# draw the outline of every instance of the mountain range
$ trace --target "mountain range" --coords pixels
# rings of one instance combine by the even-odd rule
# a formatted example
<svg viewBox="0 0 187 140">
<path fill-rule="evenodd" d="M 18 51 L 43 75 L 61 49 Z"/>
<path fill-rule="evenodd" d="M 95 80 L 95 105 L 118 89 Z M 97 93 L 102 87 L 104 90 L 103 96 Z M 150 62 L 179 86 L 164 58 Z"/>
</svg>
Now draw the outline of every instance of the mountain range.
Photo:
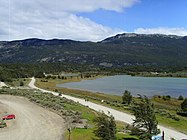
<svg viewBox="0 0 187 140">
<path fill-rule="evenodd" d="M 64 62 L 80 64 L 84 64 L 100 66 L 107 67 L 123 67 L 133 65 L 150 66 L 187 66 L 187 36 L 164 35 L 160 34 L 143 34 L 127 33 L 119 34 L 115 36 L 110 37 L 98 42 L 89 42 L 91 41 L 83 42 L 79 41 L 58 39 L 46 40 L 34 38 L 27 39 L 23 40 L 7 41 L 0 41 L 0 63 L 31 63 L 54 62 Z"/>
</svg>

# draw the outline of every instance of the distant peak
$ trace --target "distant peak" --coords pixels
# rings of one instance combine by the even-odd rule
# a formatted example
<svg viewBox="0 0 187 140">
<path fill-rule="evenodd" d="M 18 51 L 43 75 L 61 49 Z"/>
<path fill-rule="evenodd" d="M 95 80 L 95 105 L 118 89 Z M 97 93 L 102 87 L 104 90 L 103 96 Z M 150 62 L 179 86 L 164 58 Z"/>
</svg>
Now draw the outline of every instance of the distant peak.
<svg viewBox="0 0 187 140">
<path fill-rule="evenodd" d="M 143 34 L 129 33 L 125 33 L 121 34 L 118 34 L 114 36 L 107 38 L 102 41 L 101 42 L 101 43 L 105 43 L 110 42 L 117 39 L 129 38 L 138 37 L 148 37 L 153 38 L 154 37 L 167 38 L 171 38 L 178 39 L 182 38 L 182 36 L 172 35 L 158 34 Z"/>
</svg>

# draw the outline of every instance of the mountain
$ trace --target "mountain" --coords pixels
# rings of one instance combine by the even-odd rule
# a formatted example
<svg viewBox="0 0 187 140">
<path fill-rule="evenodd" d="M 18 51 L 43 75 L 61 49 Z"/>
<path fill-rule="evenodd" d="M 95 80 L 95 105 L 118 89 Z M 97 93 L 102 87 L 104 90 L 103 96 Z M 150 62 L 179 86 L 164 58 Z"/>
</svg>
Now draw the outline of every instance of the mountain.
<svg viewBox="0 0 187 140">
<path fill-rule="evenodd" d="M 0 41 L 0 62 L 11 63 L 21 62 L 26 63 L 57 62 L 66 62 L 73 63 L 94 65 L 98 65 L 106 67 L 122 67 L 130 65 L 141 65 L 176 66 L 187 66 L 187 36 L 164 35 L 158 34 L 143 34 L 126 33 L 122 34 L 119 34 L 115 36 L 107 38 L 102 41 L 98 42 L 85 42 L 59 39 L 45 40 L 34 38 L 24 40 L 6 41 Z"/>
</svg>

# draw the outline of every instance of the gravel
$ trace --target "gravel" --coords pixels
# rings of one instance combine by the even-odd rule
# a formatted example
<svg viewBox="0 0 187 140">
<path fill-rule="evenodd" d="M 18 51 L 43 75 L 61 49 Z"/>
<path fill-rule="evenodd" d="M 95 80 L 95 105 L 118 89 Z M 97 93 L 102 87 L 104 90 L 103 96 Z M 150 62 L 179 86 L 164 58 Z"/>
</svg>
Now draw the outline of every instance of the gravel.
<svg viewBox="0 0 187 140">
<path fill-rule="evenodd" d="M 7 95 L 1 95 L 0 98 L 0 117 L 7 113 L 13 114 L 17 115 L 15 120 L 5 120 L 8 125 L 8 127 L 6 128 L 0 129 L 0 140 L 63 140 L 63 136 L 65 125 L 65 123 L 63 119 L 58 115 L 50 111 L 30 102 L 26 98 Z"/>
</svg>

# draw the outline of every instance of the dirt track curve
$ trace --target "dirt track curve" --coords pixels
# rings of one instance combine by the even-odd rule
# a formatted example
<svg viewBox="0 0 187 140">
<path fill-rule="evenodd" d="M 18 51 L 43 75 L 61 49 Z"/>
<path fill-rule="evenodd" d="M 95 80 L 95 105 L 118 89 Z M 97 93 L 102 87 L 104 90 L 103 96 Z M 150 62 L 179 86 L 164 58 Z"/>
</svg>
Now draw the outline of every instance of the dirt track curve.
<svg viewBox="0 0 187 140">
<path fill-rule="evenodd" d="M 6 128 L 0 129 L 0 140 L 63 140 L 64 124 L 64 120 L 58 115 L 48 110 L 38 106 L 30 102 L 26 99 L 22 97 L 18 97 L 6 95 L 0 95 L 0 102 L 1 118 L 4 112 L 13 113 L 17 116 L 15 120 L 6 120 L 8 127 Z"/>
</svg>

